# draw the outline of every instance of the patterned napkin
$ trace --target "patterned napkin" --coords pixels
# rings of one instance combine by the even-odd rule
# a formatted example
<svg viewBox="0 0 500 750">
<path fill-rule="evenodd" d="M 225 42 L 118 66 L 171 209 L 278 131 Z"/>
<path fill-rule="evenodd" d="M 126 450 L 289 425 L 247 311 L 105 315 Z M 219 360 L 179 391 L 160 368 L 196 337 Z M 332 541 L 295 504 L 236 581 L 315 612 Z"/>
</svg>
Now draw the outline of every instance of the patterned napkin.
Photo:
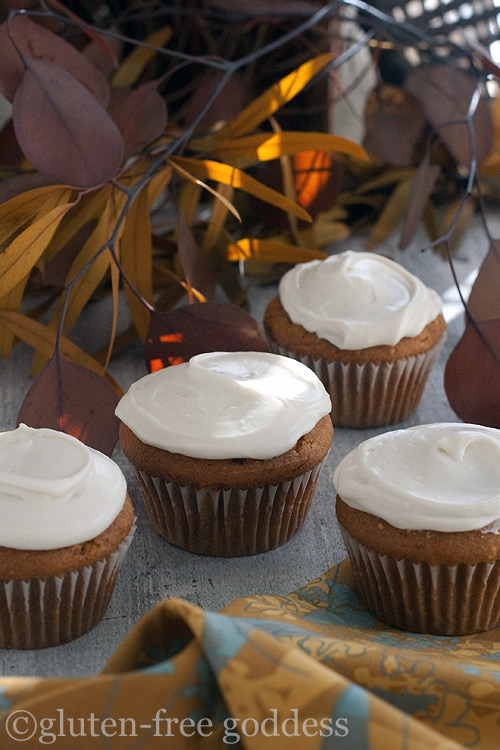
<svg viewBox="0 0 500 750">
<path fill-rule="evenodd" d="M 246 596 L 235 601 L 218 613 L 207 612 L 183 600 L 171 599 L 159 603 L 132 629 L 101 674 L 91 678 L 0 678 L 0 748 L 7 750 L 55 745 L 60 750 L 165 749 L 216 749 L 234 747 L 256 750 L 310 750 L 334 748 L 340 750 L 453 750 L 471 748 L 498 750 L 500 743 L 500 629 L 468 637 L 434 637 L 398 631 L 375 620 L 361 605 L 353 589 L 349 563 L 345 561 L 289 596 Z"/>
</svg>

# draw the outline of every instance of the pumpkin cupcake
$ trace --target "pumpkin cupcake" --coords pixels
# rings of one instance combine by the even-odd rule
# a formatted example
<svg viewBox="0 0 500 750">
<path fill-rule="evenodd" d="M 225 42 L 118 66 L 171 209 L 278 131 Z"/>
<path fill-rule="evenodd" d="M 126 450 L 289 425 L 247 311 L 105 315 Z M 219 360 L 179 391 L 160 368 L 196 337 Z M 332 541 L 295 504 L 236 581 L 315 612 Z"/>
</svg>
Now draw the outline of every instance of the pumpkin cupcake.
<svg viewBox="0 0 500 750">
<path fill-rule="evenodd" d="M 133 536 L 134 516 L 132 505 L 127 495 L 125 479 L 120 469 L 110 458 L 64 433 L 45 428 L 35 429 L 21 424 L 17 429 L 0 434 L 0 506 L 2 522 L 0 526 L 0 648 L 26 649 L 53 646 L 75 639 L 90 629 L 102 619 L 112 594 L 119 569 Z"/>
<path fill-rule="evenodd" d="M 464 423 L 437 423 L 388 432 L 365 441 L 340 461 L 332 476 L 337 494 L 337 515 L 351 563 L 357 588 L 362 602 L 379 619 L 404 630 L 441 635 L 459 635 L 483 631 L 500 624 L 500 430 Z"/>
<path fill-rule="evenodd" d="M 446 326 L 441 313 L 442 302 L 438 294 L 393 260 L 374 253 L 348 251 L 328 258 L 297 265 L 284 274 L 279 285 L 279 294 L 269 303 L 264 316 L 264 327 L 274 351 L 301 361 L 314 370 L 329 392 L 332 400 L 332 421 L 336 426 L 363 427 L 394 424 L 407 418 L 417 408 L 430 371 L 442 346 Z"/>
<path fill-rule="evenodd" d="M 120 419 L 120 442 L 123 451 L 133 466 L 152 526 L 170 543 L 199 554 L 229 557 L 260 553 L 284 544 L 303 524 L 313 496 L 318 476 L 330 446 L 333 432 L 330 416 L 330 399 L 318 378 L 304 365 L 275 354 L 256 352 L 215 352 L 194 356 L 187 362 L 152 373 L 133 384 L 117 406 L 116 413 Z"/>
</svg>

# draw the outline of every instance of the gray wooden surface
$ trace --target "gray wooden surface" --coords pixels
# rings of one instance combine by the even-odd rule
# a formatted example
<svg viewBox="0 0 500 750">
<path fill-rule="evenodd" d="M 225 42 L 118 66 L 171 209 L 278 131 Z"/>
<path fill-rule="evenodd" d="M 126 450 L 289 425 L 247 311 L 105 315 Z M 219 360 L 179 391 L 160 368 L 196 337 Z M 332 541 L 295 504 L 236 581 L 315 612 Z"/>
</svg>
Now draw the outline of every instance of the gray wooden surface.
<svg viewBox="0 0 500 750">
<path fill-rule="evenodd" d="M 76 641 L 54 648 L 28 652 L 0 650 L 0 670 L 3 675 L 73 676 L 94 674 L 101 670 L 123 637 L 147 610 L 166 597 L 180 597 L 210 610 L 216 610 L 240 595 L 257 594 L 285 594 L 311 580 L 344 558 L 345 553 L 334 514 L 334 496 L 330 475 L 338 460 L 361 441 L 384 429 L 359 430 L 336 428 L 330 453 L 305 525 L 287 544 L 276 550 L 252 557 L 232 559 L 200 557 L 169 545 L 151 529 L 143 509 L 138 490 L 127 463 L 118 448 L 113 456 L 125 473 L 138 518 L 138 526 L 135 538 L 121 571 L 115 592 L 104 620 L 93 630 Z M 443 370 L 447 357 L 463 330 L 463 312 L 457 300 L 449 267 L 441 257 L 429 252 L 422 254 L 419 248 L 426 240 L 422 235 L 412 248 L 402 253 L 396 250 L 396 238 L 381 250 L 403 264 L 444 295 L 448 322 L 448 334 L 444 349 L 428 383 L 418 410 L 401 426 L 438 421 L 458 421 L 449 406 L 443 387 Z M 17 413 L 30 383 L 27 376 L 32 350 L 23 344 L 17 346 L 11 358 L 0 362 L 0 430 L 11 429 L 15 426 Z M 488 249 L 478 218 L 474 220 L 466 239 L 458 250 L 456 268 L 460 281 L 468 281 Z M 91 350 L 105 341 L 110 320 L 98 305 L 90 305 L 75 332 L 76 339 Z M 112 361 L 111 372 L 124 388 L 146 372 L 140 347 L 134 346 Z M 251 294 L 252 314 L 260 321 L 267 302 L 277 291 L 276 285 L 256 287 Z M 362 238 L 342 242 L 336 249 L 364 249 Z M 494 217 L 491 229 L 495 237 L 495 221 Z"/>
</svg>

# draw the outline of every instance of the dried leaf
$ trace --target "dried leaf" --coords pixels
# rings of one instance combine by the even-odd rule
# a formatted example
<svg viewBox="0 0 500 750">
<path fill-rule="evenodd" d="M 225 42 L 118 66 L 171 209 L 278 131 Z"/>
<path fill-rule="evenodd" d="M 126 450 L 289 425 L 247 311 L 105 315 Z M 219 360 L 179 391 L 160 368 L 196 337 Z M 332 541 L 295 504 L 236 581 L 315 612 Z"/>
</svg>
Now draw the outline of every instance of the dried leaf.
<svg viewBox="0 0 500 750">
<path fill-rule="evenodd" d="M 186 278 L 190 284 L 202 293 L 206 299 L 210 300 L 213 296 L 215 288 L 215 282 L 214 275 L 205 255 L 201 250 L 193 234 L 190 229 L 182 212 L 179 212 L 177 218 L 177 231 L 178 257 Z"/>
<path fill-rule="evenodd" d="M 477 83 L 473 77 L 452 64 L 438 63 L 425 67 L 412 70 L 405 82 L 405 89 L 416 97 L 422 104 L 428 119 L 458 163 L 467 167 L 471 166 L 471 151 L 468 131 L 464 119 L 468 111 Z M 474 130 L 475 152 L 478 164 L 485 159 L 492 147 L 492 120 L 486 99 L 481 97 L 472 120 Z"/>
<path fill-rule="evenodd" d="M 33 60 L 45 60 L 51 62 L 64 69 L 84 86 L 99 103 L 105 109 L 109 101 L 109 85 L 105 77 L 74 47 L 48 29 L 33 21 L 26 15 L 17 14 L 0 26 L 0 91 L 9 101 L 13 101 L 16 91 L 21 82 L 25 72 L 25 63 L 22 58 L 29 58 Z M 8 33 L 9 23 L 12 35 L 19 50 L 19 53 L 12 43 Z"/>
<path fill-rule="evenodd" d="M 195 177 L 172 158 L 171 163 L 175 171 L 187 180 L 209 192 L 219 201 L 240 221 L 242 221 L 240 215 L 234 207 L 224 196 L 220 191 L 214 189 L 207 184 L 196 177 Z M 202 191 L 184 190 L 183 193 L 188 194 L 191 199 L 191 207 L 192 211 L 189 211 L 187 215 L 193 215 L 195 207 L 197 207 L 199 202 L 199 196 Z M 194 205 L 194 200 L 197 203 Z"/>
<path fill-rule="evenodd" d="M 468 323 L 462 336 L 449 357 L 445 368 L 444 381 L 445 390 L 451 407 L 461 420 L 500 429 L 500 400 L 497 396 L 500 392 L 500 318 L 478 321 L 476 325 Z"/>
<path fill-rule="evenodd" d="M 213 155 L 230 162 L 254 163 L 267 161 L 290 155 L 308 151 L 328 151 L 346 154 L 364 160 L 368 160 L 368 155 L 363 147 L 346 138 L 325 133 L 317 132 L 302 132 L 289 131 L 270 134 L 262 133 L 226 141 L 220 144 L 214 143 L 211 139 L 205 142 L 193 140 L 192 147 L 209 148 Z"/>
<path fill-rule="evenodd" d="M 425 113 L 420 103 L 416 98 L 399 87 L 381 84 L 368 97 L 365 115 L 365 135 L 363 143 L 367 151 L 375 155 L 387 164 L 397 166 L 406 166 L 411 164 L 416 145 L 422 135 L 426 120 Z"/>
<path fill-rule="evenodd" d="M 186 361 L 196 354 L 213 351 L 262 351 L 269 352 L 270 348 L 264 331 L 252 317 L 240 307 L 228 303 L 209 302 L 201 304 L 197 303 L 183 306 L 167 312 L 153 312 L 145 346 L 146 364 L 150 372 Z"/>
<path fill-rule="evenodd" d="M 69 361 L 59 354 L 55 354 L 40 375 L 31 386 L 21 406 L 18 416 L 17 424 L 23 423 L 34 428 L 49 428 L 61 431 L 77 438 L 85 444 L 110 456 L 117 442 L 119 421 L 114 412 L 119 399 L 110 385 L 104 378 L 78 364 Z"/>
<path fill-rule="evenodd" d="M 122 88 L 113 88 L 112 91 L 109 112 L 120 131 L 123 138 L 125 150 L 124 155 L 125 160 L 132 155 L 139 152 L 163 133 L 167 119 L 167 111 L 165 102 L 156 89 L 156 84 L 152 81 L 133 90 Z"/>
<path fill-rule="evenodd" d="M 56 342 L 56 332 L 44 325 L 20 313 L 12 311 L 0 311 L 0 324 L 13 332 L 16 336 L 24 341 L 47 358 L 52 356 Z M 103 366 L 68 339 L 62 336 L 60 343 L 60 351 L 66 358 L 87 368 L 106 378 L 119 398 L 123 395 L 123 390 L 110 374 L 104 371 Z"/>
<path fill-rule="evenodd" d="M 0 183 L 0 205 L 15 197 L 22 195 L 28 192 L 42 187 L 53 186 L 53 181 L 35 172 L 26 172 L 7 177 Z"/>
<path fill-rule="evenodd" d="M 147 302 L 152 303 L 153 299 L 152 264 L 152 244 L 148 195 L 146 190 L 142 190 L 134 201 L 126 218 L 124 231 L 120 243 L 120 259 L 124 273 L 136 290 Z M 130 288 L 128 284 L 124 282 L 125 293 L 135 326 L 141 340 L 145 339 L 149 325 L 150 313 L 146 306 Z"/>
<path fill-rule="evenodd" d="M 95 187 L 116 177 L 122 161 L 124 146 L 122 137 L 115 123 L 84 86 L 65 70 L 46 60 L 30 60 L 26 59 L 27 69 L 14 97 L 13 116 L 16 135 L 24 154 L 39 171 L 65 184 L 81 188 Z"/>
<path fill-rule="evenodd" d="M 328 65 L 335 57 L 335 53 L 324 53 L 308 61 L 276 83 L 249 104 L 232 123 L 229 123 L 219 131 L 219 137 L 224 139 L 235 138 L 250 132 L 260 125 L 280 108 L 296 96 L 307 84 L 311 79 Z"/>
<path fill-rule="evenodd" d="M 202 248 L 203 252 L 207 254 L 211 252 L 215 246 L 223 230 L 229 209 L 221 200 L 214 200 L 209 222 L 203 237 L 203 241 Z M 219 184 L 216 192 L 228 202 L 232 201 L 234 194 L 234 189 L 230 186 Z"/>
<path fill-rule="evenodd" d="M 209 160 L 199 160 L 182 157 L 170 157 L 170 161 L 174 167 L 178 165 L 197 177 L 208 179 L 238 188 L 266 202 L 276 206 L 307 221 L 312 221 L 307 211 L 278 192 L 266 186 L 235 167 Z"/>
<path fill-rule="evenodd" d="M 325 253 L 317 249 L 301 247 L 276 240 L 252 238 L 243 238 L 228 246 L 228 260 L 232 261 L 245 260 L 251 260 L 260 262 L 283 263 L 298 263 L 318 259 L 324 259 L 327 257 Z"/>
<path fill-rule="evenodd" d="M 491 246 L 482 263 L 471 290 L 468 301 L 468 307 L 471 314 L 475 319 L 481 321 L 500 318 L 500 299 L 499 295 L 500 283 L 500 240 L 493 240 L 493 246 Z"/>
<path fill-rule="evenodd" d="M 303 151 L 293 155 L 292 160 L 296 197 L 298 203 L 308 210 L 309 214 L 315 219 L 320 212 L 330 209 L 335 203 L 340 190 L 340 179 L 338 170 L 329 152 L 323 151 Z"/>
<path fill-rule="evenodd" d="M 24 160 L 24 156 L 19 146 L 15 133 L 12 119 L 8 119 L 0 133 L 0 165 L 7 167 L 12 167 L 19 169 Z"/>
<path fill-rule="evenodd" d="M 197 123 L 197 127 L 208 128 L 216 123 L 225 122 L 236 117 L 241 112 L 248 102 L 248 93 L 240 76 L 234 73 L 227 80 L 223 88 L 212 102 L 203 116 Z M 223 76 L 222 71 L 207 69 L 198 76 L 195 82 L 195 88 L 185 109 L 183 121 L 186 126 L 190 125 L 204 108 L 213 95 Z"/>
<path fill-rule="evenodd" d="M 9 293 L 0 299 L 0 310 L 5 311 L 12 311 L 17 312 L 20 308 L 24 292 L 29 277 L 28 273 Z M 0 326 L 0 357 L 6 357 L 10 356 L 11 350 L 15 339 L 15 335 L 13 331 L 3 326 Z"/>
<path fill-rule="evenodd" d="M 482 177 L 496 177 L 500 175 L 500 96 L 498 95 L 492 100 L 490 110 L 492 119 L 493 131 L 493 142 L 491 150 L 487 156 L 480 164 L 480 173 Z"/>
<path fill-rule="evenodd" d="M 62 204 L 49 211 L 40 219 L 36 221 L 19 234 L 0 256 L 0 298 L 4 296 L 20 282 L 33 267 L 46 248 L 56 230 L 59 223 L 66 212 L 71 208 L 73 204 Z"/>
<path fill-rule="evenodd" d="M 136 83 L 149 62 L 150 62 L 158 52 L 138 43 L 137 45 L 122 62 L 112 78 L 112 85 L 116 87 L 129 87 Z M 158 29 L 147 37 L 144 41 L 148 44 L 162 47 L 166 45 L 172 36 L 172 29 L 168 26 L 163 26 Z"/>
<path fill-rule="evenodd" d="M 411 180 L 405 180 L 398 184 L 387 201 L 372 229 L 366 244 L 367 249 L 372 249 L 386 240 L 403 218 L 406 212 L 409 200 L 411 188 Z"/>
<path fill-rule="evenodd" d="M 69 201 L 72 191 L 65 186 L 55 185 L 51 185 L 29 190 L 11 198 L 0 205 L 0 245 L 6 243 L 12 235 L 17 235 L 28 222 L 34 223 L 37 216 L 41 218 L 52 209 Z"/>
<path fill-rule="evenodd" d="M 404 249 L 409 245 L 423 216 L 427 204 L 434 188 L 437 179 L 440 173 L 440 166 L 430 164 L 429 153 L 426 153 L 415 174 L 411 184 L 410 197 L 407 211 L 405 216 L 404 223 L 399 242 L 399 248 Z"/>
</svg>

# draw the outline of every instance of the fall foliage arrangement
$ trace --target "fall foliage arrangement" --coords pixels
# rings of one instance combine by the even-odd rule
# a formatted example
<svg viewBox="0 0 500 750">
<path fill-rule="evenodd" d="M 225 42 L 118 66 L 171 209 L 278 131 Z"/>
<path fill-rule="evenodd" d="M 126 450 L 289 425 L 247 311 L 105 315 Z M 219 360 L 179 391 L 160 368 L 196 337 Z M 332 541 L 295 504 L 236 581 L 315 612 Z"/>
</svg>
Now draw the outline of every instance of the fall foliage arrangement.
<svg viewBox="0 0 500 750">
<path fill-rule="evenodd" d="M 236 2 L 166 3 L 103 4 L 93 16 L 86 4 L 49 0 L 9 11 L 0 27 L 0 93 L 12 104 L 12 115 L 0 134 L 0 355 L 7 358 L 18 338 L 34 347 L 32 374 L 38 376 L 19 414 L 36 427 L 37 387 L 52 394 L 55 426 L 70 431 L 85 418 L 77 409 L 79 389 L 93 378 L 99 413 L 112 415 L 121 388 L 106 371 L 113 352 L 137 337 L 144 342 L 149 369 L 175 364 L 197 350 L 193 340 L 181 352 L 171 347 L 186 330 L 199 342 L 207 332 L 224 342 L 232 326 L 234 347 L 267 348 L 260 331 L 245 309 L 245 281 L 238 272 L 243 262 L 264 279 L 276 266 L 325 257 L 325 250 L 355 231 L 367 231 L 367 247 L 379 247 L 404 215 L 400 246 L 407 247 L 422 220 L 429 233 L 429 250 L 441 249 L 453 265 L 453 249 L 471 214 L 496 197 L 494 179 L 500 172 L 496 124 L 500 111 L 495 87 L 500 73 L 485 47 L 466 37 L 461 44 L 436 38 L 417 27 L 356 0 L 323 5 L 312 2 L 267 2 L 265 8 Z M 499 384 L 500 320 L 497 307 L 498 245 L 483 221 L 490 249 L 466 310 L 467 328 L 446 369 L 446 388 L 453 408 L 461 418 L 500 426 L 499 403 L 467 384 L 479 356 L 488 382 Z M 377 81 L 366 102 L 363 146 L 335 134 L 335 102 L 348 102 L 358 82 L 344 83 L 341 69 L 362 49 L 368 49 Z M 112 308 L 106 352 L 84 352 L 71 341 L 71 333 L 87 302 L 104 293 L 112 296 Z M 118 332 L 118 312 L 124 296 L 130 312 L 130 327 Z M 117 438 L 114 432 L 94 446 L 110 454 Z M 217 290 L 233 305 L 230 324 L 223 304 L 212 301 Z M 343 23 L 354 15 L 360 33 L 352 39 Z M 177 308 L 187 294 L 188 307 Z"/>
</svg>

